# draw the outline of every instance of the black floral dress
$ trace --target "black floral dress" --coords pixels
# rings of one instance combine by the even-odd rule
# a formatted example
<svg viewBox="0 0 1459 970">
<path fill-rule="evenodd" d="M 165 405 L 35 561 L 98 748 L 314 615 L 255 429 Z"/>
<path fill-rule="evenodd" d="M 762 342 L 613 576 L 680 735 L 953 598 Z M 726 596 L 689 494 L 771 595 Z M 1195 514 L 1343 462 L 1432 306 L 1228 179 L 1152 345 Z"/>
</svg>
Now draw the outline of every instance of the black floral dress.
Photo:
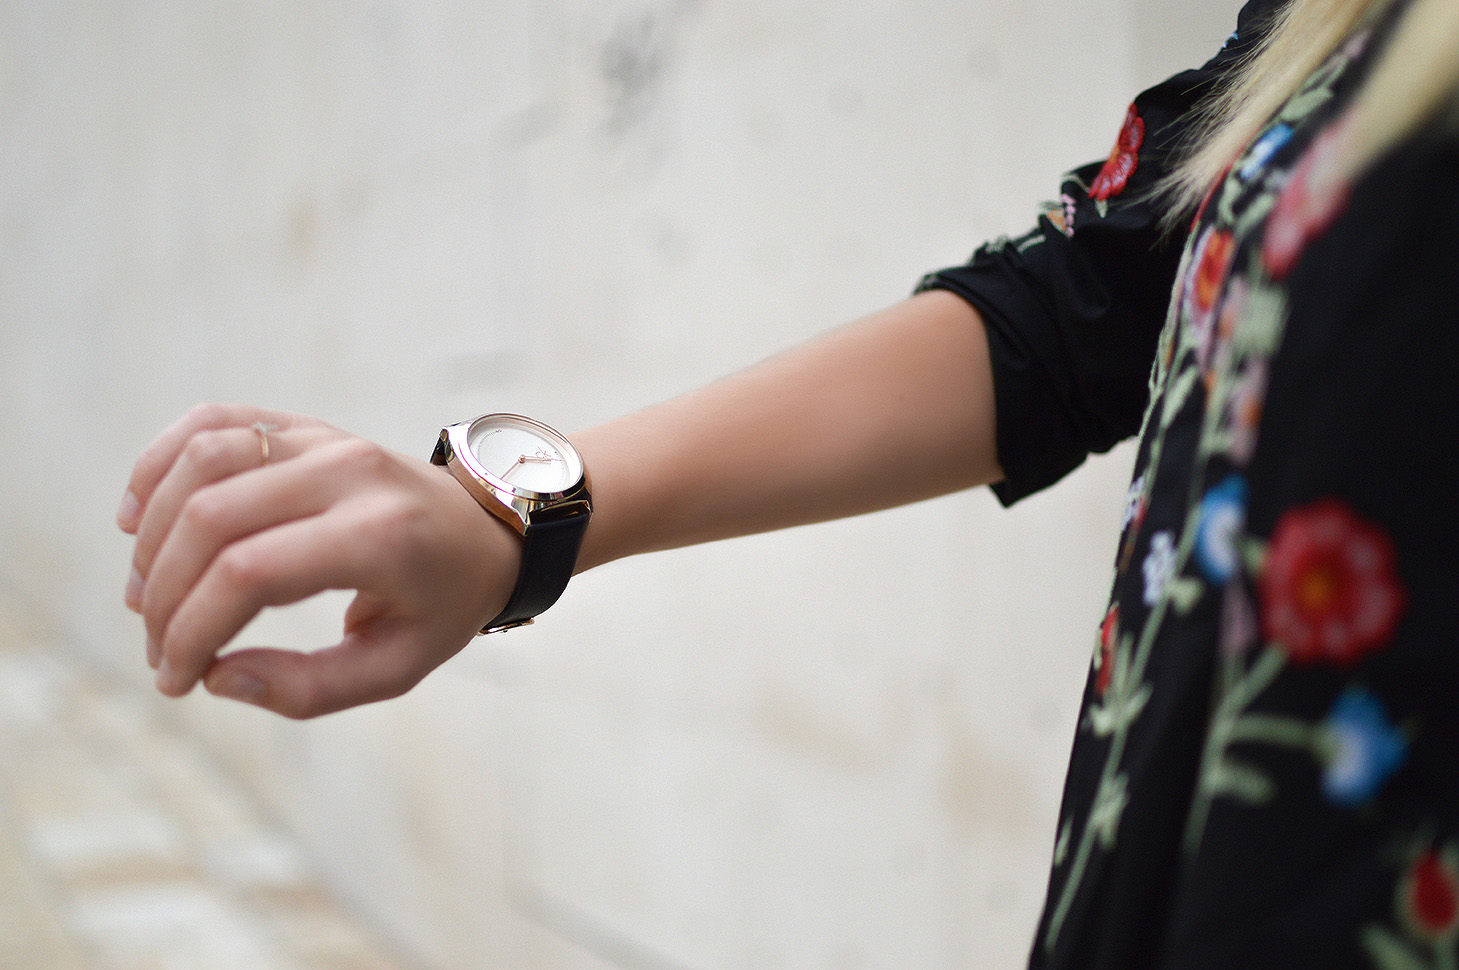
<svg viewBox="0 0 1459 970">
<path fill-rule="evenodd" d="M 1255 0 L 1242 11 L 1237 32 L 1214 61 L 1143 93 L 1131 107 L 1109 160 L 1073 171 L 1030 235 L 984 246 L 969 264 L 929 275 L 920 286 L 958 292 L 983 312 L 994 363 L 1002 500 L 1010 503 L 1052 483 L 1093 452 L 1140 434 L 1108 611 L 1100 623 L 1062 805 L 1048 896 L 1030 961 L 1037 968 L 1453 968 L 1459 965 L 1459 378 L 1459 149 L 1453 136 L 1416 135 L 1350 185 L 1334 181 L 1324 161 L 1397 9 L 1366 19 L 1234 161 L 1186 233 L 1163 233 L 1148 194 L 1190 124 L 1191 109 L 1259 39 L 1278 3 Z"/>
</svg>

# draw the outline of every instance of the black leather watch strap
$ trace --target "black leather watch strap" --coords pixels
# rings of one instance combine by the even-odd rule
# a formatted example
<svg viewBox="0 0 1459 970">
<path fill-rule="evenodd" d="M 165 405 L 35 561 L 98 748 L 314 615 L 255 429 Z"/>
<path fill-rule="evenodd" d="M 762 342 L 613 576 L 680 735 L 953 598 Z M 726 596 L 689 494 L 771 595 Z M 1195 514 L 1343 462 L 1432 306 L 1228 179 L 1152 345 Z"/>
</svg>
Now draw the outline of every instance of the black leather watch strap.
<svg viewBox="0 0 1459 970">
<path fill-rule="evenodd" d="M 574 571 L 589 516 L 585 505 L 583 510 L 556 517 L 534 519 L 524 534 L 523 560 L 517 584 L 503 610 L 482 629 L 482 634 L 525 624 L 550 607 L 559 599 Z"/>
</svg>

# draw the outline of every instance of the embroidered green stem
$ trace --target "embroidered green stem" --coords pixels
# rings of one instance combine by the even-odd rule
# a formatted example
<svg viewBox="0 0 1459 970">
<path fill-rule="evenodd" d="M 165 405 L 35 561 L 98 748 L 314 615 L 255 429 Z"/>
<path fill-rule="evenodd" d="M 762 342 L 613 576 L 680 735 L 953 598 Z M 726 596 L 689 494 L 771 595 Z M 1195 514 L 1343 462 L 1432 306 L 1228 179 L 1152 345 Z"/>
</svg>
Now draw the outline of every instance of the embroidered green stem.
<svg viewBox="0 0 1459 970">
<path fill-rule="evenodd" d="M 1119 718 L 1114 727 L 1096 794 L 1057 903 L 1051 914 L 1043 944 L 1046 950 L 1051 949 L 1057 938 L 1082 881 L 1096 842 L 1106 849 L 1113 847 L 1120 814 L 1128 802 L 1127 776 L 1117 771 L 1133 722 L 1132 718 Z M 1170 597 L 1161 596 L 1152 608 L 1141 631 L 1128 674 L 1128 682 L 1133 685 L 1143 683 L 1145 669 L 1152 653 L 1156 635 L 1171 604 Z M 1176 550 L 1174 576 L 1182 571 L 1194 547 L 1195 529 L 1189 519 Z M 1150 479 L 1154 478 L 1161 438 L 1157 438 L 1152 450 Z"/>
<path fill-rule="evenodd" d="M 1315 743 L 1315 728 L 1292 719 L 1260 715 L 1240 716 L 1246 707 L 1272 682 L 1286 665 L 1286 655 L 1276 648 L 1266 648 L 1249 670 L 1243 671 L 1243 658 L 1235 655 L 1226 659 L 1227 674 L 1223 679 L 1230 685 L 1222 691 L 1212 715 L 1201 757 L 1195 792 L 1183 839 L 1184 849 L 1189 856 L 1198 849 L 1214 797 L 1229 787 L 1222 783 L 1228 774 L 1222 768 L 1227 765 L 1227 749 L 1234 740 L 1261 741 L 1287 746 L 1308 747 Z"/>
</svg>

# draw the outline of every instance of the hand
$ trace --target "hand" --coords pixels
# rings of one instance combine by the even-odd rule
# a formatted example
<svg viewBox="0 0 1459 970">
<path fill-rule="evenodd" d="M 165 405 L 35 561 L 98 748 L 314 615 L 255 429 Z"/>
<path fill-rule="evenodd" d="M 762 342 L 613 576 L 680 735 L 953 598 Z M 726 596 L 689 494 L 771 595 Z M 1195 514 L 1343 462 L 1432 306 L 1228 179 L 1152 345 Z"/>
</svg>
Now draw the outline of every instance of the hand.
<svg viewBox="0 0 1459 970">
<path fill-rule="evenodd" d="M 146 622 L 148 658 L 162 693 L 181 697 L 201 679 L 209 692 L 253 703 L 292 718 L 307 718 L 402 694 L 463 647 L 505 605 L 520 566 L 520 538 L 483 510 L 449 474 L 425 461 L 411 459 L 305 416 L 237 405 L 201 405 L 165 432 L 142 455 L 133 472 L 117 523 L 137 540 L 125 599 Z M 340 644 L 311 653 L 261 648 L 218 654 L 263 607 L 292 604 L 327 589 L 354 589 Z"/>
</svg>

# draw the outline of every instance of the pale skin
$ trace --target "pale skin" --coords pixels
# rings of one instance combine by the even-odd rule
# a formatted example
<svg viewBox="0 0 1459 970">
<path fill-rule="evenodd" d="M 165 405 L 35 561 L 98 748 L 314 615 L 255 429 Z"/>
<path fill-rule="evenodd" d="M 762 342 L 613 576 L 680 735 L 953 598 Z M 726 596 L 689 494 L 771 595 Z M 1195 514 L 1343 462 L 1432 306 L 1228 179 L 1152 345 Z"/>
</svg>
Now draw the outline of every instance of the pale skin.
<svg viewBox="0 0 1459 970">
<path fill-rule="evenodd" d="M 208 690 L 297 718 L 312 717 L 402 694 L 467 644 L 508 599 L 520 561 L 520 537 L 482 509 L 446 471 L 418 458 L 404 456 L 306 416 L 241 405 L 202 405 L 161 434 L 138 459 L 117 518 L 121 529 L 137 537 L 126 600 L 145 619 L 148 658 L 163 694 L 180 697 L 201 681 Z M 590 472 L 595 507 L 577 570 L 637 554 L 864 513 L 999 480 L 991 373 L 983 322 L 975 309 L 953 294 L 932 292 L 919 295 L 700 390 L 571 436 Z M 222 652 L 260 609 L 293 603 L 328 589 L 355 590 L 339 644 L 313 653 L 264 648 Z M 266 467 L 256 423 L 270 424 Z"/>
</svg>

